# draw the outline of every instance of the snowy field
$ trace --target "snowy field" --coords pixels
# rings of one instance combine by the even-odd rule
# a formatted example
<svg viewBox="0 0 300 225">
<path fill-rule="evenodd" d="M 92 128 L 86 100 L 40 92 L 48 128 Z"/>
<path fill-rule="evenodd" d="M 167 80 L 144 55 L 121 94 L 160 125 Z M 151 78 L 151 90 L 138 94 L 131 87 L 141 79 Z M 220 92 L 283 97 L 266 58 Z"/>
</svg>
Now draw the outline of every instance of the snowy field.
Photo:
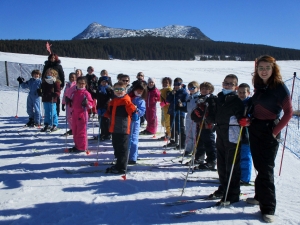
<svg viewBox="0 0 300 225">
<path fill-rule="evenodd" d="M 212 171 L 197 172 L 190 174 L 184 194 L 181 196 L 185 176 L 188 168 L 179 163 L 180 152 L 176 150 L 169 150 L 163 155 L 165 141 L 158 141 L 151 136 L 140 136 L 139 151 L 139 160 L 137 165 L 130 166 L 126 181 L 119 175 L 108 175 L 103 172 L 113 160 L 113 150 L 110 141 L 102 142 L 98 146 L 97 141 L 89 141 L 90 154 L 64 154 L 64 148 L 72 146 L 72 139 L 59 136 L 65 132 L 65 115 L 61 113 L 59 119 L 60 130 L 51 134 L 40 134 L 37 129 L 21 129 L 28 119 L 26 111 L 26 91 L 21 90 L 18 114 L 16 119 L 18 88 L 0 86 L 0 130 L 0 224 L 145 224 L 222 224 L 226 225 L 255 224 L 263 223 L 258 206 L 247 205 L 243 200 L 227 208 L 216 208 L 204 209 L 196 214 L 181 218 L 177 218 L 175 214 L 184 211 L 200 208 L 211 205 L 211 201 L 196 200 L 187 204 L 167 207 L 164 203 L 205 197 L 217 189 L 217 173 Z M 143 71 L 146 77 L 157 77 L 157 86 L 161 88 L 160 79 L 166 76 L 173 78 L 182 77 L 185 83 L 195 80 L 199 82 L 208 81 L 213 83 L 219 91 L 224 76 L 232 72 L 239 77 L 239 82 L 251 83 L 251 74 L 253 70 L 253 62 L 195 61 L 128 61 L 112 60 L 108 61 L 66 58 L 60 58 L 67 78 L 69 73 L 73 71 L 74 67 L 82 69 L 85 73 L 87 66 L 94 66 L 97 77 L 102 69 L 106 69 L 114 82 L 118 73 L 127 73 L 133 81 L 138 71 Z M 276 224 L 300 224 L 300 194 L 299 190 L 300 180 L 298 172 L 300 168 L 300 160 L 287 149 L 285 152 L 281 176 L 278 175 L 282 151 L 280 146 L 276 161 L 275 178 L 277 197 Z M 0 61 L 41 64 L 46 60 L 46 56 L 5 53 L 0 52 Z M 299 61 L 279 61 L 284 80 L 291 78 L 294 72 L 299 73 Z M 254 186 L 242 186 L 243 199 L 253 196 Z M 99 132 L 95 122 L 90 121 L 88 132 L 90 137 Z M 163 129 L 159 126 L 157 137 L 163 136 Z M 96 161 L 100 166 L 89 166 Z M 72 174 L 68 173 L 63 169 L 68 169 Z M 256 179 L 253 171 L 252 180 Z M 157 111 L 160 116 L 160 108 Z"/>
</svg>

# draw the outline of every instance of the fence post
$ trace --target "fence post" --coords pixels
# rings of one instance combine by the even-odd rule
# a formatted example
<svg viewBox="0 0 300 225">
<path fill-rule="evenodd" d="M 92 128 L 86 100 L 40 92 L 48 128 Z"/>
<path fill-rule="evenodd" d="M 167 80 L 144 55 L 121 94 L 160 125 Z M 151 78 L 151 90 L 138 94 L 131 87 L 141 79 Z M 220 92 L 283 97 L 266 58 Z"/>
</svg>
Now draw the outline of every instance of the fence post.
<svg viewBox="0 0 300 225">
<path fill-rule="evenodd" d="M 7 61 L 5 61 L 5 67 L 6 81 L 8 87 L 9 85 L 9 81 L 8 74 L 7 65 Z"/>
</svg>

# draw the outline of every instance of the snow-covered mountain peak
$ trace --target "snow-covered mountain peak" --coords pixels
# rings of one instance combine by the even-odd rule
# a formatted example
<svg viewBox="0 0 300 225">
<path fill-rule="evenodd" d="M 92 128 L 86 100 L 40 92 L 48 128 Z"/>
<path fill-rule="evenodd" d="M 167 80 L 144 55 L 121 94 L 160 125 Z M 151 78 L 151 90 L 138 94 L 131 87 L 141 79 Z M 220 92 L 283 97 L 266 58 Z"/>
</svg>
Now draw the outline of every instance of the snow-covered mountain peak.
<svg viewBox="0 0 300 225">
<path fill-rule="evenodd" d="M 138 30 L 118 28 L 112 28 L 93 22 L 82 32 L 78 35 L 73 38 L 73 40 L 78 39 L 87 39 L 94 38 L 98 39 L 109 38 L 115 38 L 138 37 L 146 37 L 144 36 L 175 38 L 193 39 L 204 40 L 212 40 L 202 33 L 199 28 L 190 26 L 176 25 L 170 25 L 159 28 Z"/>
</svg>

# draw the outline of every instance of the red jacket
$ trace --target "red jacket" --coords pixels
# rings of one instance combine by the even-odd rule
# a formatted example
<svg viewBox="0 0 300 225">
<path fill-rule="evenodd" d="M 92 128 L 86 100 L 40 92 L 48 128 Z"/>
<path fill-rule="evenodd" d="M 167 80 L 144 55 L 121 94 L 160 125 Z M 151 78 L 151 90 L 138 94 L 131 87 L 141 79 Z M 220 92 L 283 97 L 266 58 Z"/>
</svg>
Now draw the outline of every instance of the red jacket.
<svg viewBox="0 0 300 225">
<path fill-rule="evenodd" d="M 43 80 L 41 85 L 42 91 L 42 102 L 50 102 L 55 103 L 57 102 L 57 98 L 60 96 L 61 90 L 61 86 L 60 88 L 61 82 L 59 81 L 57 81 L 52 84 L 47 83 L 45 80 Z M 53 94 L 54 93 L 56 94 Z"/>
</svg>

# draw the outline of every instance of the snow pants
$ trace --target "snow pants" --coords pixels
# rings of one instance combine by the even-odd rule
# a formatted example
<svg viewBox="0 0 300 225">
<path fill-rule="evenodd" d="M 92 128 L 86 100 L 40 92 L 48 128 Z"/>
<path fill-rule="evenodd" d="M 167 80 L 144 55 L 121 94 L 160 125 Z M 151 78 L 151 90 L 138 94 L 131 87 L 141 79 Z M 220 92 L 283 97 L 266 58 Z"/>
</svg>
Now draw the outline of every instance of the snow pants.
<svg viewBox="0 0 300 225">
<path fill-rule="evenodd" d="M 198 140 L 197 150 L 196 154 L 195 159 L 205 158 L 205 153 L 206 155 L 206 162 L 210 163 L 211 162 L 215 162 L 217 157 L 217 153 L 216 146 L 215 136 L 214 132 L 210 129 L 205 129 L 203 128 L 201 132 L 199 142 Z M 197 130 L 197 136 L 199 132 L 199 127 Z"/>
<path fill-rule="evenodd" d="M 140 120 L 136 120 L 138 121 L 131 121 L 132 125 L 131 138 L 130 143 L 130 147 L 129 160 L 132 161 L 137 161 L 138 155 L 138 141 L 140 125 Z"/>
<path fill-rule="evenodd" d="M 187 152 L 192 153 L 192 152 L 194 149 L 196 142 L 197 136 L 196 132 L 197 124 L 193 121 L 191 119 L 187 118 L 186 120 L 185 131 L 187 135 L 186 138 L 186 145 L 185 152 Z"/>
<path fill-rule="evenodd" d="M 58 118 L 56 108 L 56 103 L 46 102 L 44 102 L 44 108 L 45 112 L 44 119 L 44 124 L 47 125 L 53 126 L 54 124 L 57 128 L 58 124 Z M 53 125 L 52 123 L 53 120 Z"/>
<path fill-rule="evenodd" d="M 153 134 L 156 134 L 157 130 L 158 123 L 158 119 L 156 113 L 156 106 L 151 107 L 147 107 L 146 105 L 146 115 L 147 125 L 146 130 Z"/>
<path fill-rule="evenodd" d="M 40 97 L 36 95 L 28 95 L 27 100 L 27 112 L 30 118 L 34 119 L 34 123 L 37 124 L 41 124 L 41 120 L 40 103 Z"/>
<path fill-rule="evenodd" d="M 252 158 L 250 150 L 250 148 L 249 144 L 241 144 L 241 159 L 240 163 L 241 171 L 241 181 L 248 183 L 249 183 L 251 178 L 252 164 Z"/>
<path fill-rule="evenodd" d="M 87 142 L 87 126 L 88 116 L 87 111 L 78 111 L 74 110 L 72 116 L 72 128 L 73 138 L 75 145 L 75 147 L 79 150 L 83 150 L 81 151 L 87 150 L 88 145 Z"/>
<path fill-rule="evenodd" d="M 179 137 L 181 137 L 180 141 L 181 147 L 181 149 L 185 149 L 186 134 L 185 131 L 185 117 L 180 115 L 178 112 L 174 118 L 174 115 L 170 115 L 170 120 L 172 128 L 171 133 L 171 139 L 175 139 L 175 143 L 179 143 L 178 142 Z M 175 137 L 174 134 L 174 130 L 175 132 Z M 180 125 L 180 129 L 179 131 L 179 127 Z"/>
<path fill-rule="evenodd" d="M 167 105 L 162 108 L 161 118 L 162 116 L 161 121 L 161 125 L 165 128 L 165 132 L 166 132 L 168 137 L 171 137 L 171 133 L 170 120 L 170 115 L 166 112 L 168 112 L 169 105 L 168 107 Z"/>
<path fill-rule="evenodd" d="M 276 207 L 276 198 L 274 180 L 274 174 L 275 160 L 277 153 L 279 145 L 278 141 L 272 136 L 272 132 L 274 125 L 274 121 L 266 120 L 262 120 L 254 119 L 249 127 L 249 133 L 250 147 L 254 166 L 257 171 L 257 176 L 255 180 L 255 194 L 254 198 L 259 201 L 261 213 L 274 215 Z M 279 138 L 280 134 L 276 137 Z"/>
<path fill-rule="evenodd" d="M 220 184 L 221 184 L 218 189 L 224 193 L 222 200 L 224 200 L 227 187 L 230 175 L 231 168 L 233 163 L 234 156 L 237 144 L 229 141 L 229 125 L 224 125 L 218 126 L 217 124 L 216 128 L 217 140 L 216 138 L 217 158 L 217 165 Z M 240 191 L 240 150 L 238 149 L 230 183 L 227 197 L 226 201 L 235 202 L 239 201 Z M 240 144 L 239 147 L 240 149 Z"/>
<path fill-rule="evenodd" d="M 114 154 L 117 159 L 116 164 L 115 166 L 117 170 L 125 170 L 127 165 L 128 157 L 128 146 L 129 136 L 128 134 L 112 133 L 112 143 L 114 150 Z"/>
</svg>

